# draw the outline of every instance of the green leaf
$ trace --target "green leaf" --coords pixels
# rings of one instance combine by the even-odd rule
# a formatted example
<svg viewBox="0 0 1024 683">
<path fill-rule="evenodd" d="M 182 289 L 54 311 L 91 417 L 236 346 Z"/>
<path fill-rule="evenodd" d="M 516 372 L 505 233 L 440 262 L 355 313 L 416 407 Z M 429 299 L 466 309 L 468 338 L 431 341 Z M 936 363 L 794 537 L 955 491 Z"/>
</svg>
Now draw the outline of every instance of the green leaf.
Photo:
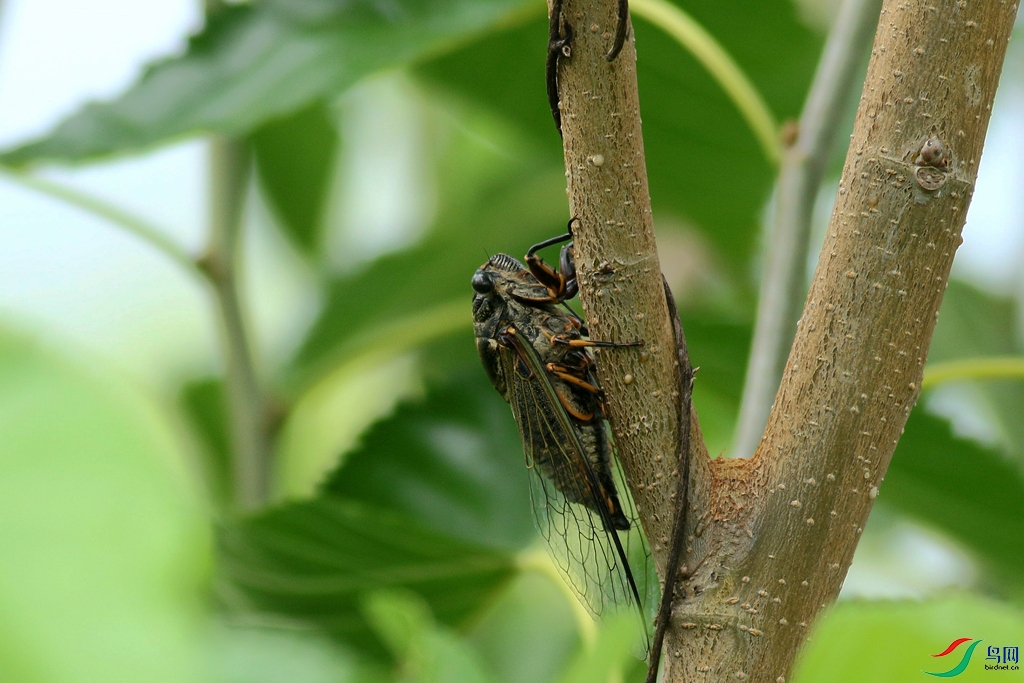
<svg viewBox="0 0 1024 683">
<path fill-rule="evenodd" d="M 655 217 L 668 213 L 691 221 L 726 255 L 729 266 L 737 272 L 744 267 L 756 244 L 760 213 L 774 183 L 775 171 L 765 159 L 756 140 L 722 90 L 694 59 L 663 32 L 636 18 L 634 25 L 638 55 L 637 68 L 648 172 Z M 463 96 L 483 103 L 512 120 L 560 161 L 559 140 L 548 109 L 543 80 L 546 27 L 543 17 L 525 25 L 513 26 L 424 65 L 420 71 L 430 79 Z M 798 116 L 820 52 L 821 40 L 800 23 L 789 0 L 750 3 L 731 0 L 717 3 L 685 3 L 687 11 L 708 28 L 747 73 L 779 118 Z"/>
<path fill-rule="evenodd" d="M 330 284 L 323 312 L 312 328 L 294 363 L 294 373 L 301 377 L 315 377 L 345 354 L 347 346 L 373 330 L 392 326 L 398 321 L 413 317 L 460 299 L 465 301 L 465 331 L 471 331 L 471 292 L 469 281 L 473 273 L 490 255 L 499 251 L 521 254 L 533 243 L 557 233 L 565 222 L 564 193 L 551 181 L 560 174 L 549 167 L 528 166 L 527 170 L 518 167 L 514 173 L 489 180 L 460 205 L 446 207 L 437 221 L 438 228 L 425 240 L 413 248 L 383 257 L 351 276 L 338 278 Z"/>
<path fill-rule="evenodd" d="M 226 504 L 233 499 L 233 484 L 231 472 L 230 436 L 228 431 L 223 382 L 218 378 L 207 378 L 186 383 L 182 388 L 179 400 L 186 417 L 198 442 L 203 474 L 211 499 L 221 504 Z"/>
<path fill-rule="evenodd" d="M 938 527 L 975 551 L 1008 580 L 1019 583 L 1024 575 L 1024 479 L 1019 468 L 997 451 L 954 435 L 948 422 L 916 409 L 910 417 L 886 475 L 880 500 L 918 519 Z"/>
<path fill-rule="evenodd" d="M 465 641 L 449 630 L 436 626 L 426 604 L 416 596 L 395 591 L 372 594 L 365 602 L 365 610 L 381 638 L 389 644 L 404 674 L 403 679 L 423 683 L 488 683 L 493 680 L 478 656 Z"/>
<path fill-rule="evenodd" d="M 326 637 L 315 632 L 253 625 L 222 624 L 212 633 L 209 661 L 210 683 L 280 683 L 284 681 L 299 683 L 337 683 L 354 681 L 355 659 Z"/>
<path fill-rule="evenodd" d="M 292 386 L 307 386 L 368 349 L 391 349 L 391 354 L 409 350 L 406 339 L 452 332 L 452 312 L 458 302 L 464 302 L 465 331 L 471 329 L 469 278 L 482 262 L 498 250 L 521 255 L 531 244 L 557 233 L 567 221 L 562 168 L 555 162 L 543 162 L 530 155 L 494 116 L 447 102 L 425 108 L 424 124 L 436 146 L 428 155 L 437 183 L 437 212 L 427 235 L 417 245 L 379 258 L 360 269 L 343 274 L 327 284 L 327 299 L 320 318 L 315 322 L 292 365 Z"/>
<path fill-rule="evenodd" d="M 958 595 L 925 602 L 843 602 L 829 610 L 814 627 L 813 634 L 800 656 L 793 677 L 794 683 L 825 681 L 832 683 L 861 683 L 865 681 L 885 681 L 889 683 L 919 683 L 926 680 L 936 680 L 922 672 L 945 672 L 956 666 L 965 652 L 964 645 L 946 657 L 932 657 L 958 638 L 967 637 L 983 641 L 963 673 L 955 678 L 957 682 L 991 681 L 995 679 L 1017 680 L 1013 673 L 984 671 L 986 646 L 1019 646 L 1024 639 L 1024 614 L 1017 610 L 976 596 Z"/>
<path fill-rule="evenodd" d="M 394 510 L 459 539 L 506 550 L 520 550 L 536 536 L 529 506 L 528 484 L 519 435 L 507 404 L 476 367 L 471 380 L 431 390 L 422 402 L 402 404 L 392 417 L 375 425 L 356 452 L 349 454 L 324 486 L 325 493 Z"/>
<path fill-rule="evenodd" d="M 682 311 L 681 318 L 692 365 L 698 369 L 694 379 L 693 398 L 709 453 L 715 456 L 729 447 L 739 406 L 743 377 L 752 333 L 750 325 L 721 320 L 707 313 Z"/>
<path fill-rule="evenodd" d="M 330 194 L 330 182 L 339 145 L 339 137 L 329 107 L 318 101 L 283 118 L 267 122 L 250 137 L 255 155 L 257 176 L 272 207 L 277 214 L 284 230 L 296 246 L 308 254 L 314 254 L 320 245 L 322 223 Z"/>
<path fill-rule="evenodd" d="M 184 471 L 175 434 L 152 400 L 119 382 L 117 372 L 103 374 L 67 361 L 30 340 L 2 330 L 0 340 L 0 542 L 4 558 L 0 591 L 0 680 L 24 683 L 93 683 L 97 681 L 137 681 L 179 683 L 196 680 L 200 626 L 199 597 L 203 568 L 207 565 L 205 524 L 198 499 Z"/>
<path fill-rule="evenodd" d="M 1011 299 L 990 294 L 965 283 L 953 280 L 949 282 L 943 301 L 928 357 L 929 363 L 973 357 L 1019 355 L 1024 351 L 1018 332 L 1018 304 Z M 1024 412 L 1024 384 L 1016 379 L 988 380 L 977 384 L 975 396 L 980 396 L 990 415 L 994 418 L 1001 437 L 1019 463 L 1024 467 L 1024 420 L 1019 419 Z"/>
<path fill-rule="evenodd" d="M 368 593 L 388 588 L 412 591 L 424 599 L 442 624 L 459 625 L 482 608 L 516 571 L 513 556 L 436 532 L 394 512 L 327 495 L 314 500 L 282 506 L 223 527 L 217 537 L 220 561 L 219 594 L 224 605 L 237 612 L 273 615 L 320 627 L 336 637 L 372 651 L 375 645 L 359 604 Z"/>
<path fill-rule="evenodd" d="M 951 280 L 944 295 L 934 335 L 929 351 L 929 360 L 941 361 L 972 355 L 1005 355 L 1019 351 L 1016 332 L 1017 306 L 1012 299 L 990 294 L 962 281 Z"/>
<path fill-rule="evenodd" d="M 391 413 L 399 401 L 423 395 L 423 385 L 416 354 L 378 348 L 365 353 L 353 355 L 329 373 L 318 378 L 316 384 L 302 393 L 301 399 L 292 405 L 285 422 L 277 437 L 273 502 L 313 497 L 328 475 L 337 467 L 339 454 L 351 451 L 358 445 L 360 437 L 376 422 Z"/>
<path fill-rule="evenodd" d="M 592 681 L 602 681 L 613 680 L 613 676 L 621 678 L 622 673 L 633 664 L 635 659 L 630 653 L 637 637 L 637 621 L 635 615 L 619 613 L 604 620 L 601 624 L 596 643 L 590 648 L 585 648 L 570 665 L 559 681 L 563 683 L 588 683 Z"/>
<path fill-rule="evenodd" d="M 292 9 L 290 3 L 274 2 L 231 6 L 213 16 L 204 30 L 191 40 L 185 54 L 153 63 L 129 90 L 110 102 L 87 104 L 42 138 L 0 155 L 3 164 L 20 165 L 47 160 L 73 162 L 144 149 L 189 135 L 212 132 L 239 135 L 252 132 L 265 123 L 337 95 L 365 75 L 451 49 L 453 45 L 497 23 L 507 21 L 530 5 L 524 0 L 397 0 L 384 4 L 365 0 L 347 3 L 306 2 Z"/>
<path fill-rule="evenodd" d="M 427 400 L 402 405 L 393 416 L 374 425 L 357 451 L 350 453 L 313 500 L 285 505 L 224 527 L 219 536 L 221 567 L 220 593 L 225 604 L 241 612 L 267 613 L 312 624 L 371 652 L 380 647 L 371 640 L 359 602 L 373 591 L 399 589 L 419 594 L 442 623 L 454 627 L 480 611 L 518 570 L 514 554 L 535 536 L 521 446 L 511 413 L 473 359 L 472 375 L 449 376 L 427 393 Z"/>
<path fill-rule="evenodd" d="M 488 547 L 517 551 L 527 545 L 535 536 L 529 500 L 529 487 L 519 435 L 509 408 L 487 380 L 481 368 L 473 367 L 466 380 L 432 389 L 422 402 L 404 404 L 389 418 L 379 423 L 366 435 L 360 448 L 346 457 L 342 466 L 333 474 L 323 489 L 326 493 L 395 511 L 441 532 Z"/>
<path fill-rule="evenodd" d="M 523 572 L 495 602 L 468 635 L 475 648 L 490 667 L 504 683 L 531 683 L 555 680 L 558 673 L 564 670 L 581 645 L 574 610 L 582 610 L 575 597 L 567 592 L 560 578 L 535 572 Z"/>
</svg>

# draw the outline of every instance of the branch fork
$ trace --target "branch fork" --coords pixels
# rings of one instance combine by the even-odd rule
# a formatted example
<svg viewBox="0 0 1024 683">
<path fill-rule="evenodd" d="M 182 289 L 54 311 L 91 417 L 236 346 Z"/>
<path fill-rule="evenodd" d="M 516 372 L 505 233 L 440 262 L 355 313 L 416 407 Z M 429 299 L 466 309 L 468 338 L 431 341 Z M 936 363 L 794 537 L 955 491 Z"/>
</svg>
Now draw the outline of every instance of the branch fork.
<svg viewBox="0 0 1024 683">
<path fill-rule="evenodd" d="M 919 397 L 924 361 L 970 199 L 1001 64 L 1017 7 L 1008 0 L 980 2 L 886 0 L 832 219 L 767 428 L 753 459 L 708 459 L 695 413 L 690 413 L 688 508 L 683 563 L 699 564 L 681 592 L 666 643 L 665 681 L 784 681 L 817 613 L 836 598 L 909 412 Z M 570 56 L 555 63 L 571 215 L 581 218 L 574 232 L 581 301 L 594 337 L 611 340 L 644 339 L 646 355 L 600 354 L 599 371 L 620 456 L 661 576 L 667 566 L 679 472 L 676 466 L 681 396 L 673 330 L 655 248 L 640 126 L 633 43 L 627 39 L 615 62 L 604 60 L 617 16 L 617 4 L 606 0 L 563 0 L 560 12 L 576 27 Z M 930 140 L 941 139 L 941 154 Z"/>
</svg>

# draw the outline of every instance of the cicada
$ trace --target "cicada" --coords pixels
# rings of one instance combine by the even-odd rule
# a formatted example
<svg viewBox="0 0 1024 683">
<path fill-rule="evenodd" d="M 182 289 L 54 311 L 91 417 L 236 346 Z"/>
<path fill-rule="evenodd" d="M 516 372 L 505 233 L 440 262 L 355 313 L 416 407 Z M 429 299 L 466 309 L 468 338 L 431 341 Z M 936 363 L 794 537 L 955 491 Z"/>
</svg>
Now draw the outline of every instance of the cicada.
<svg viewBox="0 0 1024 683">
<path fill-rule="evenodd" d="M 478 351 L 489 379 L 511 407 L 521 435 L 527 466 L 532 473 L 531 489 L 537 523 L 560 570 L 591 613 L 598 616 L 611 606 L 633 603 L 644 615 L 644 601 L 620 534 L 629 531 L 635 514 L 625 491 L 620 495 L 614 474 L 613 444 L 606 420 L 602 393 L 596 378 L 592 347 L 637 347 L 641 342 L 614 343 L 591 340 L 583 319 L 564 303 L 578 292 L 570 233 L 535 245 L 526 255 L 526 265 L 507 254 L 495 254 L 472 277 L 474 327 Z M 568 241 L 561 251 L 559 270 L 549 266 L 536 254 L 541 248 Z"/>
</svg>

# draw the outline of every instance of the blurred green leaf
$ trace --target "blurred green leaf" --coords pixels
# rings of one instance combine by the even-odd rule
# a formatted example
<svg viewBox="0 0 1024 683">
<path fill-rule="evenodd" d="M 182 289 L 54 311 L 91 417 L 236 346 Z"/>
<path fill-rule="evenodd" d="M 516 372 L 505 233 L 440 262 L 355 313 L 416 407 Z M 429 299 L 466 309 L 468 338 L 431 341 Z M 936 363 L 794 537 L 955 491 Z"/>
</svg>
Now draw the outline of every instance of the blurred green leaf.
<svg viewBox="0 0 1024 683">
<path fill-rule="evenodd" d="M 624 613 L 617 613 L 602 621 L 598 633 L 597 641 L 590 647 L 585 647 L 559 679 L 560 683 L 586 683 L 613 680 L 613 676 L 620 676 L 627 668 L 632 666 L 635 660 L 631 653 L 637 638 L 637 621 L 635 615 Z"/>
<path fill-rule="evenodd" d="M 273 502 L 312 497 L 330 473 L 338 467 L 338 455 L 354 450 L 363 434 L 374 424 L 391 413 L 400 401 L 422 396 L 424 385 L 419 371 L 418 354 L 391 347 L 379 347 L 361 354 L 355 353 L 329 373 L 319 378 L 314 386 L 303 392 L 300 400 L 293 404 L 277 440 Z M 402 340 L 410 342 L 409 351 L 414 348 L 412 338 Z"/>
<path fill-rule="evenodd" d="M 447 629 L 439 628 L 434 622 L 427 605 L 414 595 L 397 592 L 371 594 L 364 604 L 364 609 L 377 632 L 389 646 L 398 661 L 401 672 L 400 680 L 418 683 L 488 683 L 492 679 L 477 655 L 465 641 Z"/>
<path fill-rule="evenodd" d="M 283 118 L 270 121 L 255 131 L 251 138 L 255 156 L 257 176 L 286 233 L 296 246 L 308 254 L 315 253 L 319 249 L 322 223 L 329 196 L 331 179 L 339 143 L 338 133 L 329 107 L 318 101 Z"/>
<path fill-rule="evenodd" d="M 944 295 L 929 354 L 929 360 L 947 360 L 968 355 L 1003 355 L 1013 353 L 1019 350 L 1016 331 L 1017 305 L 1012 299 L 998 296 L 985 292 L 963 281 L 951 280 Z"/>
<path fill-rule="evenodd" d="M 573 607 L 568 600 L 576 600 L 554 582 L 559 580 L 537 572 L 523 572 L 511 585 L 487 610 L 468 636 L 484 660 L 504 683 L 540 683 L 555 680 L 558 673 L 566 668 L 571 658 L 580 646 L 580 638 Z"/>
<path fill-rule="evenodd" d="M 692 56 L 659 30 L 636 18 L 634 25 L 638 55 L 638 72 L 647 164 L 655 216 L 665 211 L 692 221 L 726 255 L 731 270 L 742 271 L 755 247 L 760 214 L 774 181 L 775 171 L 764 158 L 756 140 L 722 90 Z M 545 96 L 543 72 L 547 25 L 540 19 L 480 37 L 477 42 L 426 64 L 420 70 L 430 79 L 466 97 L 483 103 L 517 123 L 558 161 L 561 149 Z M 821 40 L 797 20 L 795 9 L 789 0 L 749 3 L 733 0 L 713 3 L 680 3 L 723 44 L 760 90 L 778 118 L 798 116 L 820 52 Z"/>
<path fill-rule="evenodd" d="M 793 677 L 794 683 L 885 681 L 889 683 L 918 683 L 929 678 L 923 671 L 943 672 L 955 667 L 965 651 L 963 647 L 947 657 L 935 658 L 930 655 L 941 652 L 953 641 L 964 636 L 983 640 L 964 673 L 956 677 L 957 682 L 991 681 L 997 678 L 1020 680 L 1013 673 L 984 671 L 985 646 L 1019 646 L 1024 639 L 1024 616 L 1018 610 L 977 597 L 961 595 L 923 602 L 842 602 L 826 612 L 814 627 L 812 636 L 800 656 Z"/>
<path fill-rule="evenodd" d="M 356 666 L 352 656 L 342 650 L 327 637 L 309 630 L 274 628 L 263 626 L 246 626 L 225 624 L 218 627 L 212 634 L 209 656 L 210 683 L 347 683 L 356 679 Z"/>
<path fill-rule="evenodd" d="M 408 331 L 410 324 L 418 330 L 435 330 L 429 334 L 450 332 L 453 304 L 464 300 L 465 330 L 471 330 L 469 278 L 478 266 L 497 251 L 522 254 L 530 245 L 559 231 L 566 220 L 564 190 L 558 186 L 563 172 L 556 163 L 539 161 L 494 116 L 451 102 L 435 101 L 434 106 L 426 108 L 424 125 L 434 146 L 427 156 L 436 176 L 437 212 L 423 241 L 407 249 L 381 257 L 361 268 L 339 276 L 328 284 L 326 304 L 294 361 L 292 371 L 293 386 L 305 387 L 368 349 L 405 346 L 401 340 L 391 342 L 381 338 L 396 334 L 417 335 Z M 425 320 L 447 320 L 443 330 Z"/>
<path fill-rule="evenodd" d="M 465 330 L 471 330 L 471 294 L 469 281 L 474 271 L 491 255 L 500 251 L 522 255 L 532 243 L 556 233 L 564 225 L 565 205 L 564 193 L 551 181 L 558 173 L 552 169 L 531 167 L 490 181 L 463 204 L 441 215 L 431 236 L 415 247 L 379 258 L 364 269 L 348 277 L 340 277 L 330 284 L 326 304 L 320 317 L 311 330 L 295 361 L 295 372 L 302 377 L 315 376 L 337 360 L 340 352 L 359 335 L 374 329 L 393 325 L 395 321 L 418 315 L 458 299 L 465 300 Z"/>
<path fill-rule="evenodd" d="M 940 528 L 980 555 L 1006 578 L 1019 584 L 1024 574 L 1024 480 L 1018 467 L 997 451 L 954 435 L 948 422 L 918 409 L 912 412 L 888 470 L 881 491 L 881 501 L 909 515 Z"/>
<path fill-rule="evenodd" d="M 204 132 L 242 134 L 254 131 L 264 123 L 294 113 L 318 101 L 333 97 L 367 74 L 441 52 L 497 23 L 508 22 L 531 5 L 525 0 L 395 0 L 386 4 L 362 0 L 342 3 L 305 2 L 292 8 L 291 3 L 265 2 L 252 5 L 231 5 L 212 16 L 207 27 L 191 40 L 184 54 L 159 61 L 150 66 L 135 84 L 113 101 L 87 104 L 44 137 L 1 154 L 0 163 L 17 166 L 45 160 L 71 162 L 144 149 L 188 135 Z"/>
<path fill-rule="evenodd" d="M 240 612 L 267 613 L 316 625 L 342 639 L 374 650 L 358 601 L 378 589 L 407 589 L 424 599 L 441 622 L 454 627 L 480 611 L 518 570 L 514 552 L 530 541 L 534 534 L 521 446 L 510 411 L 476 366 L 468 378 L 449 376 L 422 401 L 402 405 L 395 414 L 374 426 L 356 451 L 348 455 L 314 500 L 286 505 L 224 527 L 219 537 L 222 576 L 220 593 L 225 604 Z"/>
<path fill-rule="evenodd" d="M 231 473 L 230 439 L 228 431 L 223 382 L 218 378 L 208 378 L 189 382 L 182 387 L 179 401 L 198 441 L 203 473 L 211 499 L 224 505 L 233 499 L 233 483 Z"/>
<path fill-rule="evenodd" d="M 693 399 L 709 453 L 714 456 L 726 450 L 730 443 L 739 406 L 742 383 L 752 333 L 750 325 L 721 320 L 705 312 L 682 311 L 681 316 L 691 362 L 698 369 L 694 380 Z"/>
<path fill-rule="evenodd" d="M 528 492 L 529 488 L 520 439 L 509 408 L 480 371 L 474 368 L 471 378 L 432 389 L 422 402 L 403 404 L 390 418 L 374 425 L 357 450 L 346 456 L 342 465 L 323 487 L 326 493 L 392 510 L 445 534 L 486 547 L 519 551 L 535 537 Z"/>
<path fill-rule="evenodd" d="M 0 340 L 0 542 L 4 558 L 0 581 L 0 680 L 22 683 L 92 683 L 100 681 L 194 682 L 199 664 L 199 596 L 202 568 L 207 563 L 205 526 L 199 502 L 184 472 L 176 437 L 152 400 L 120 382 L 117 373 L 102 374 L 71 363 L 26 338 L 2 330 Z"/>
<path fill-rule="evenodd" d="M 326 495 L 310 501 L 285 505 L 223 527 L 217 537 L 220 561 L 219 594 L 226 607 L 235 612 L 274 615 L 320 627 L 336 637 L 372 651 L 375 646 L 358 604 L 369 591 L 400 588 L 411 591 L 424 598 L 442 623 L 456 626 L 481 609 L 515 572 L 514 556 L 443 535 L 403 516 L 361 503 Z"/>
<path fill-rule="evenodd" d="M 928 356 L 929 363 L 963 358 L 1023 354 L 1024 350 L 1018 331 L 1019 316 L 1017 303 L 1010 298 L 997 296 L 983 291 L 963 282 L 951 280 L 946 291 Z M 977 384 L 974 395 L 982 397 L 989 414 L 994 417 L 1001 436 L 1020 466 L 1024 468 L 1024 406 L 1024 383 L 1014 379 L 1002 380 L 987 380 Z"/>
</svg>

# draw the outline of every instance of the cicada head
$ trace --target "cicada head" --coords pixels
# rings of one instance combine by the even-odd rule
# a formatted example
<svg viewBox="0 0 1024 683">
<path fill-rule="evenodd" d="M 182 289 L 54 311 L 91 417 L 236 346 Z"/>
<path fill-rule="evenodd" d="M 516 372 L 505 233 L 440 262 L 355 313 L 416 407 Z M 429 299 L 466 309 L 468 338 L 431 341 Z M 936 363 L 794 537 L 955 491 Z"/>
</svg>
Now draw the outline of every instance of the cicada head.
<svg viewBox="0 0 1024 683">
<path fill-rule="evenodd" d="M 525 277 L 533 279 L 528 270 L 516 259 L 505 254 L 497 254 L 490 259 L 474 273 L 471 282 L 474 291 L 473 306 L 474 325 L 477 336 L 492 338 L 501 319 L 505 312 L 511 291 L 517 281 Z"/>
<path fill-rule="evenodd" d="M 510 324 L 510 306 L 515 306 L 509 299 L 511 289 L 516 278 L 529 273 L 522 264 L 515 259 L 505 254 L 498 254 L 491 258 L 474 273 L 471 282 L 474 291 L 473 302 L 473 318 L 477 349 L 486 372 L 493 385 L 507 399 L 505 382 L 502 375 L 498 343 L 499 327 Z"/>
</svg>

